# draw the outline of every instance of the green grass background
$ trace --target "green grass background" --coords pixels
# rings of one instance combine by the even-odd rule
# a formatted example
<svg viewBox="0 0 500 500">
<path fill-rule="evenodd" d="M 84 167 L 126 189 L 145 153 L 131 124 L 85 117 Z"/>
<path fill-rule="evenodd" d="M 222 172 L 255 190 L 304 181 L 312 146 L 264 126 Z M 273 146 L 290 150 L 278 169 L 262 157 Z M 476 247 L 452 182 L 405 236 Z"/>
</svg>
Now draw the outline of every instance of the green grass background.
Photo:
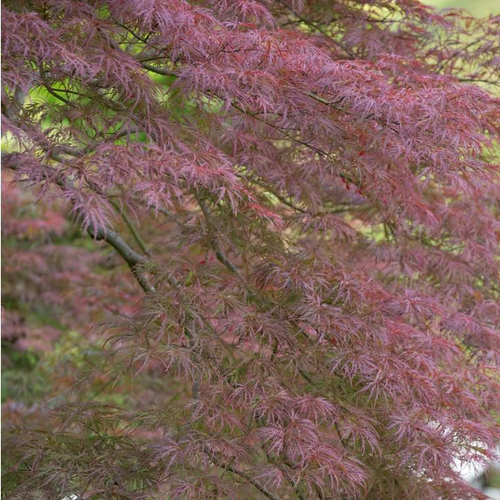
<svg viewBox="0 0 500 500">
<path fill-rule="evenodd" d="M 500 15 L 500 0 L 428 0 L 424 2 L 433 5 L 439 8 L 460 8 L 468 10 L 471 13 L 476 16 L 485 16 L 489 14 Z"/>
</svg>

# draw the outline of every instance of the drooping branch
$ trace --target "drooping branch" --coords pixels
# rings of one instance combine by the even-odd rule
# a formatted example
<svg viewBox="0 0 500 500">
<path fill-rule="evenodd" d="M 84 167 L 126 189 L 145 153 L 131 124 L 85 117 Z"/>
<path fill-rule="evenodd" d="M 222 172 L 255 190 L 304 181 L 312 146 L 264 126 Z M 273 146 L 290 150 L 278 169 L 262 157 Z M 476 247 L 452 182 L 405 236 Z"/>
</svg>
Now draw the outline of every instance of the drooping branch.
<svg viewBox="0 0 500 500">
<path fill-rule="evenodd" d="M 128 216 L 124 209 L 117 203 L 108 196 L 108 199 L 117 212 L 120 214 L 138 245 L 145 254 L 149 257 L 149 252 L 145 243 L 135 226 Z"/>
<path fill-rule="evenodd" d="M 263 486 L 256 481 L 249 475 L 242 471 L 228 464 L 224 464 L 212 458 L 211 460 L 215 465 L 232 473 L 241 477 L 258 490 L 258 491 L 271 500 L 282 500 L 272 493 Z"/>
<path fill-rule="evenodd" d="M 145 265 L 149 260 L 145 257 L 135 252 L 117 232 L 110 228 L 92 221 L 87 228 L 88 233 L 93 239 L 105 241 L 114 248 L 127 264 L 141 287 L 147 293 L 155 292 L 155 289 L 150 283 L 146 276 L 141 272 L 140 267 Z M 49 166 L 44 166 L 41 170 L 43 177 L 54 182 L 60 187 L 66 190 L 75 190 L 75 188 L 67 178 Z M 10 153 L 2 156 L 4 166 L 13 170 L 17 170 L 16 159 L 19 156 L 15 153 Z"/>
<path fill-rule="evenodd" d="M 264 183 L 252 177 L 251 182 L 257 185 L 265 190 L 265 192 L 273 196 L 285 205 L 297 212 L 314 217 L 322 217 L 322 216 L 340 213 L 347 212 L 355 208 L 359 208 L 360 204 L 348 203 L 340 203 L 337 205 L 344 205 L 339 207 L 327 210 L 323 210 L 312 212 L 298 205 L 291 200 L 291 196 L 287 197 Z M 240 177 L 244 177 L 239 175 L 238 175 Z"/>
<path fill-rule="evenodd" d="M 215 234 L 215 228 L 214 228 L 210 213 L 204 199 L 197 195 L 196 198 L 204 216 L 206 221 L 207 230 L 208 230 L 210 239 L 210 243 L 215 253 L 216 257 L 231 273 L 235 274 L 242 283 L 246 285 L 245 280 L 239 271 L 234 265 L 233 263 L 228 260 L 221 248 L 218 240 Z"/>
<path fill-rule="evenodd" d="M 141 272 L 139 268 L 147 263 L 148 259 L 134 251 L 123 239 L 120 235 L 111 229 L 103 226 L 90 224 L 87 231 L 91 237 L 97 240 L 103 240 L 113 247 L 128 265 L 139 284 L 147 294 L 155 291 L 155 288 L 150 283 L 146 276 Z"/>
<path fill-rule="evenodd" d="M 346 47 L 341 43 L 336 40 L 328 33 L 322 28 L 315 23 L 309 20 L 297 12 L 295 8 L 284 0 L 276 0 L 293 14 L 293 15 L 303 23 L 312 29 L 322 34 L 333 43 L 347 54 L 351 58 L 355 57 L 353 53 Z"/>
</svg>

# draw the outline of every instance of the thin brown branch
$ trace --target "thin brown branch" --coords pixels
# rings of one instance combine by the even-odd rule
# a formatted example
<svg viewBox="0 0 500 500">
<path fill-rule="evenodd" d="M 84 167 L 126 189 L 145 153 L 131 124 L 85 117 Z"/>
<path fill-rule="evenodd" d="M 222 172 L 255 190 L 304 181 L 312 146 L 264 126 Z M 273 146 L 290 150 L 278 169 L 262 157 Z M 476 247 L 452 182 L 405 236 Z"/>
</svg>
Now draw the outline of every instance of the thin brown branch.
<svg viewBox="0 0 500 500">
<path fill-rule="evenodd" d="M 51 95 L 65 104 L 69 106 L 73 106 L 73 104 L 69 100 L 64 97 L 61 96 L 51 87 L 50 86 L 46 80 L 46 77 L 45 72 L 42 65 L 40 67 L 40 77 L 44 87 Z"/>
<path fill-rule="evenodd" d="M 160 68 L 156 66 L 151 65 L 144 62 L 141 62 L 142 67 L 147 70 L 154 73 L 164 76 L 177 76 L 176 73 L 171 71 Z"/>
<path fill-rule="evenodd" d="M 140 267 L 148 263 L 148 259 L 134 251 L 117 232 L 110 228 L 94 222 L 91 222 L 86 230 L 93 239 L 106 241 L 111 246 L 112 246 L 128 265 L 137 281 L 146 293 L 154 292 L 155 288 L 150 283 L 146 276 L 140 271 Z M 59 172 L 48 166 L 44 166 L 42 170 L 43 177 L 54 182 L 63 189 L 68 190 L 75 190 L 75 187 Z M 17 155 L 16 153 L 11 153 L 3 156 L 4 166 L 13 170 L 17 168 L 15 162 Z"/>
<path fill-rule="evenodd" d="M 220 246 L 215 234 L 215 228 L 212 221 L 210 213 L 204 199 L 198 196 L 196 196 L 197 201 L 201 209 L 205 219 L 208 232 L 209 231 L 210 243 L 215 253 L 216 257 L 231 273 L 235 274 L 242 283 L 246 286 L 246 282 L 245 280 L 239 271 L 229 260 L 225 255 Z"/>
<path fill-rule="evenodd" d="M 256 481 L 248 474 L 244 472 L 239 470 L 232 466 L 227 464 L 223 464 L 219 462 L 215 459 L 211 458 L 212 462 L 219 467 L 224 469 L 230 472 L 243 478 L 265 496 L 271 500 L 281 500 L 281 499 L 268 490 L 263 486 Z"/>
<path fill-rule="evenodd" d="M 267 192 L 275 197 L 284 204 L 296 211 L 305 215 L 309 215 L 315 217 L 321 217 L 327 215 L 340 213 L 348 211 L 352 209 L 351 204 L 344 204 L 347 206 L 339 207 L 334 209 L 328 210 L 323 210 L 315 212 L 310 211 L 297 205 L 288 199 L 283 195 L 270 188 L 265 184 L 255 179 L 251 179 L 251 183 L 252 182 L 262 188 Z"/>
<path fill-rule="evenodd" d="M 315 23 L 309 20 L 300 14 L 290 5 L 284 0 L 276 0 L 287 9 L 298 19 L 309 27 L 318 32 L 322 34 L 338 47 L 344 51 L 350 58 L 354 58 L 354 54 L 341 43 L 337 41 L 328 33 L 322 28 Z"/>
<path fill-rule="evenodd" d="M 140 235 L 137 229 L 128 216 L 126 212 L 123 207 L 120 207 L 118 203 L 108 197 L 110 203 L 121 216 L 129 229 L 136 242 L 143 252 L 149 257 L 150 254 L 144 241 Z"/>
<path fill-rule="evenodd" d="M 100 225 L 94 225 L 90 224 L 87 231 L 91 237 L 97 240 L 103 240 L 113 247 L 128 265 L 132 273 L 140 285 L 146 293 L 151 293 L 155 292 L 155 288 L 150 284 L 148 278 L 138 269 L 149 261 L 148 259 L 134 251 L 123 239 L 120 235 L 111 229 Z"/>
</svg>

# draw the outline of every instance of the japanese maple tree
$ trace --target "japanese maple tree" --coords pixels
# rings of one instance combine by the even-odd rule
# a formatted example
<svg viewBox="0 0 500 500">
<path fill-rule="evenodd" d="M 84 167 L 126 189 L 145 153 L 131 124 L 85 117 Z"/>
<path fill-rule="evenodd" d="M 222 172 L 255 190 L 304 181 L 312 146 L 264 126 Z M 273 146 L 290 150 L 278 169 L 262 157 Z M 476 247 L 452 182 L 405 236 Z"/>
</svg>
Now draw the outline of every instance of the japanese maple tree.
<svg viewBox="0 0 500 500">
<path fill-rule="evenodd" d="M 83 367 L 66 399 L 4 434 L 6 498 L 151 499 L 468 499 L 483 497 L 459 478 L 456 464 L 490 459 L 499 439 L 500 286 L 499 282 L 500 188 L 497 162 L 500 131 L 500 18 L 475 19 L 460 11 L 438 12 L 415 0 L 4 0 L 2 121 L 9 147 L 2 159 L 11 191 L 29 185 L 46 211 L 35 230 L 62 232 L 63 220 L 71 219 L 87 236 L 92 250 L 49 242 L 28 252 L 9 246 L 7 284 L 14 294 L 19 279 L 32 293 L 15 300 L 57 300 L 73 329 L 100 331 L 104 362 Z M 111 248 L 121 263 L 112 281 L 94 267 L 96 256 Z M 127 377 L 135 378 L 133 401 L 112 400 L 112 392 Z M 12 211 L 3 210 L 5 231 L 11 235 L 24 231 Z M 106 399 L 85 390 L 97 377 L 107 377 Z M 90 320 L 101 305 L 108 313 L 106 321 Z"/>
</svg>

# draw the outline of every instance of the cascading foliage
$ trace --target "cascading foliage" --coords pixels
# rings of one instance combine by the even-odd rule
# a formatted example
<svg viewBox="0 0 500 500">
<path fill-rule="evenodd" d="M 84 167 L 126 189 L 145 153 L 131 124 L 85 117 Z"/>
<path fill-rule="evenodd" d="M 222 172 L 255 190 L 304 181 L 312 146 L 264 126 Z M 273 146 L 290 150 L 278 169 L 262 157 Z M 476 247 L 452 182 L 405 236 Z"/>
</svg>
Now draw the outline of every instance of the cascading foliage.
<svg viewBox="0 0 500 500">
<path fill-rule="evenodd" d="M 91 280 L 103 296 L 95 303 L 63 299 L 60 307 L 80 306 L 80 328 L 85 331 L 85 308 L 106 303 L 111 316 L 103 327 L 106 363 L 87 376 L 137 377 L 134 405 L 113 404 L 72 392 L 65 403 L 43 412 L 43 418 L 4 433 L 6 498 L 167 499 L 472 499 L 483 497 L 460 479 L 454 464 L 489 459 L 499 439 L 500 287 L 499 283 L 500 195 L 498 168 L 500 57 L 500 18 L 475 19 L 461 11 L 438 12 L 416 0 L 108 0 L 4 0 L 2 12 L 2 125 L 9 147 L 3 157 L 4 176 L 37 190 L 43 204 L 51 204 L 79 225 L 101 252 L 110 247 L 121 259 L 121 278 L 106 286 L 101 274 L 79 273 L 87 264 L 78 251 L 57 254 L 68 290 Z M 60 293 L 61 274 L 51 273 L 50 244 L 45 249 L 43 292 Z M 27 260 L 13 268 L 16 275 L 35 272 L 36 262 Z M 113 315 L 112 301 L 129 306 L 126 313 Z M 14 233 L 16 221 L 4 212 L 4 224 Z M 138 281 L 133 294 L 128 276 Z"/>
</svg>

